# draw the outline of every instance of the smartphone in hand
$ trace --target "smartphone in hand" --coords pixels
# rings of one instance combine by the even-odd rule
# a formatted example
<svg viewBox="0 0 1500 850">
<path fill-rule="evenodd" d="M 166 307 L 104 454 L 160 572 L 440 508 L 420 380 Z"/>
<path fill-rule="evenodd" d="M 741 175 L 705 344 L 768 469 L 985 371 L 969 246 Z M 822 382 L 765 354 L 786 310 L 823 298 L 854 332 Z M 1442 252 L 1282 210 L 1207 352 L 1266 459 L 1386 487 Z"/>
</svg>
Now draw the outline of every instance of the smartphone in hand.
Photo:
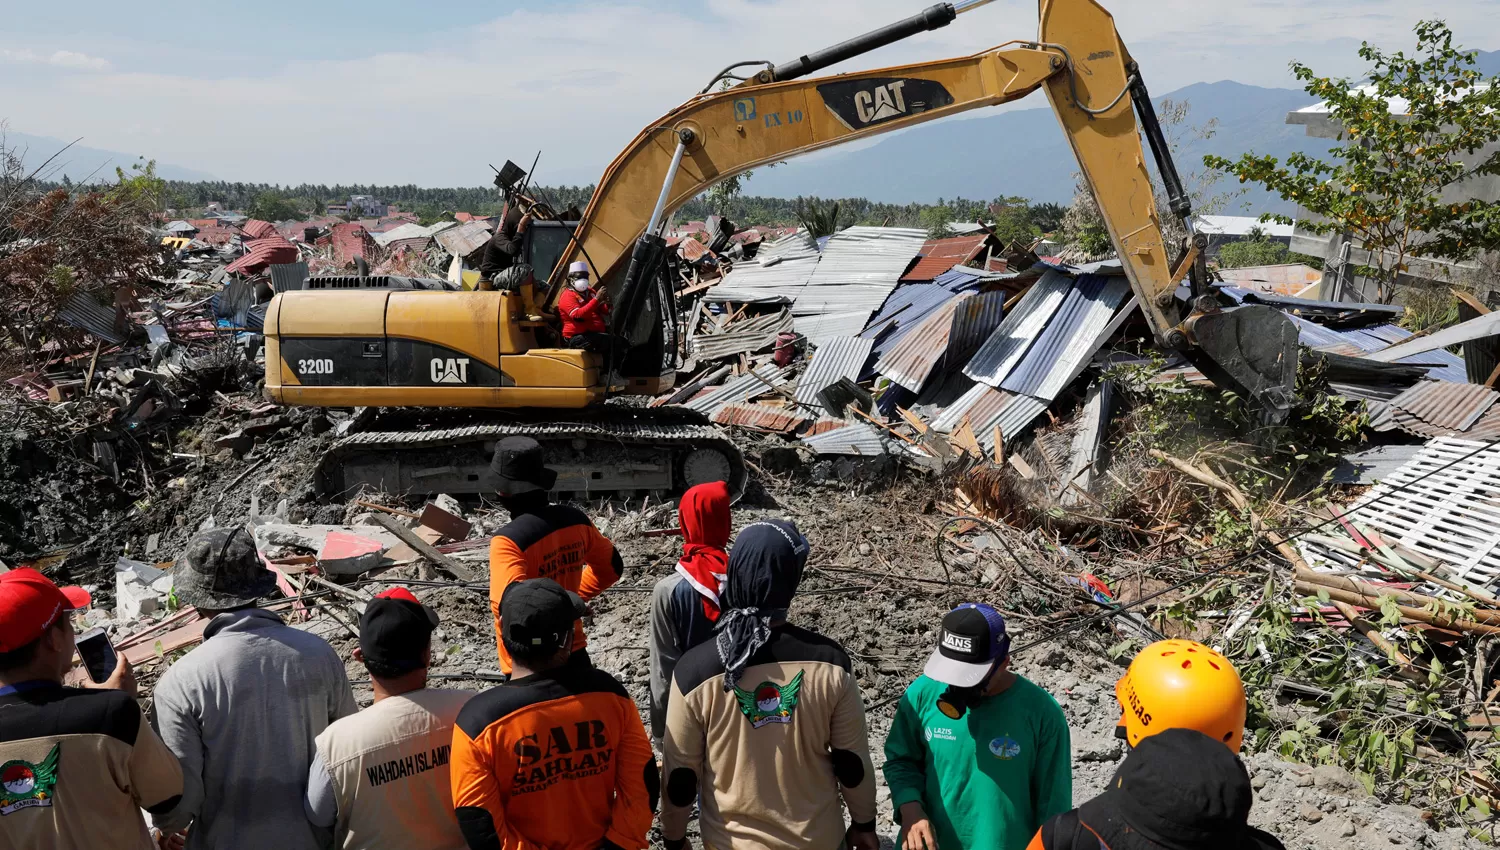
<svg viewBox="0 0 1500 850">
<path fill-rule="evenodd" d="M 110 642 L 106 631 L 102 628 L 95 628 L 80 636 L 76 642 L 80 657 L 91 680 L 98 685 L 104 682 L 113 674 L 117 664 L 116 651 Z"/>
</svg>

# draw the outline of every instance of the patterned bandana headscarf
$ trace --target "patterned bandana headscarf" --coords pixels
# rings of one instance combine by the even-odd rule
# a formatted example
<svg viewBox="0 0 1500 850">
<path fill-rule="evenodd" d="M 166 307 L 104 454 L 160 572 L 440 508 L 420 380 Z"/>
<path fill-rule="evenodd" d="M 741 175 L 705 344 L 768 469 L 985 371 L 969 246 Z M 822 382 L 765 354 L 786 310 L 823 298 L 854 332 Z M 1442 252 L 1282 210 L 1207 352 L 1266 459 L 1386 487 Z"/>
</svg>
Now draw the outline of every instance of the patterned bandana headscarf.
<svg viewBox="0 0 1500 850">
<path fill-rule="evenodd" d="M 695 485 L 684 493 L 679 506 L 679 522 L 683 540 L 683 553 L 676 569 L 702 598 L 702 605 L 705 615 L 711 622 L 716 621 L 720 613 L 720 595 L 726 578 L 728 557 L 726 549 L 731 534 L 730 493 L 724 481 Z"/>
<path fill-rule="evenodd" d="M 727 581 L 721 596 L 722 613 L 717 624 L 715 640 L 718 653 L 725 667 L 725 691 L 733 689 L 753 655 L 771 639 L 771 621 L 784 619 L 801 578 L 809 553 L 810 545 L 791 520 L 778 519 L 757 522 L 745 527 L 737 537 L 729 560 Z"/>
</svg>

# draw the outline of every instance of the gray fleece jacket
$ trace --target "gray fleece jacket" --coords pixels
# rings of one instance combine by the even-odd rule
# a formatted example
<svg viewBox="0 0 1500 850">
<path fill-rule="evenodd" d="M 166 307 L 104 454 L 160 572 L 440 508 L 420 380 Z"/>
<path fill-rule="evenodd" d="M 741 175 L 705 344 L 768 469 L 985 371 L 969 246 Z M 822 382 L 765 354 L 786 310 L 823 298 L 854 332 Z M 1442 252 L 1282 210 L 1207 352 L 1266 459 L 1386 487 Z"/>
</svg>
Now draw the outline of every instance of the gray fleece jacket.
<svg viewBox="0 0 1500 850">
<path fill-rule="evenodd" d="M 332 647 L 319 637 L 285 625 L 276 614 L 255 608 L 218 615 L 209 623 L 203 644 L 170 666 L 154 690 L 156 724 L 161 737 L 181 762 L 185 779 L 182 802 L 170 812 L 154 817 L 155 826 L 172 832 L 190 826 L 186 850 L 319 850 L 321 844 L 303 813 L 303 789 L 315 751 L 314 739 L 333 721 L 357 711 L 344 666 Z"/>
</svg>

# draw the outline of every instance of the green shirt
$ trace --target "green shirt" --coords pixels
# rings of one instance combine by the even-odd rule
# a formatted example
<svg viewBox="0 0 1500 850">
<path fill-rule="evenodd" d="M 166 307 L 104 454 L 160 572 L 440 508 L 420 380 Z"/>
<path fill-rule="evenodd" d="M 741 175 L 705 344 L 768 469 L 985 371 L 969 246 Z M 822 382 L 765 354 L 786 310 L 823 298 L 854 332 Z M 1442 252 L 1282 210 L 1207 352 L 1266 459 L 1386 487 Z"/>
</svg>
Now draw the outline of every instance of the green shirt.
<svg viewBox="0 0 1500 850">
<path fill-rule="evenodd" d="M 1022 676 L 1001 694 L 983 700 L 955 721 L 937 707 L 937 699 L 948 687 L 922 675 L 908 688 L 900 704 L 885 745 L 886 762 L 883 769 L 897 814 L 904 803 L 919 801 L 927 812 L 940 850 L 1023 850 L 1044 821 L 1071 808 L 1072 787 L 1070 734 L 1064 714 L 1051 695 Z"/>
</svg>

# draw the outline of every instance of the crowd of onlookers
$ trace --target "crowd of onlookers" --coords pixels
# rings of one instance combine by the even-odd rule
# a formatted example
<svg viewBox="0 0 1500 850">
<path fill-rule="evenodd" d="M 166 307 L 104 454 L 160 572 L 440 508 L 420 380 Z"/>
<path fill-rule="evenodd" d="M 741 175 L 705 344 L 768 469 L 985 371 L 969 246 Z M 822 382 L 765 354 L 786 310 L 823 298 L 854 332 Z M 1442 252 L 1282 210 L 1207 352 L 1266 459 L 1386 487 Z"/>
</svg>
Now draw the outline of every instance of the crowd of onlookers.
<svg viewBox="0 0 1500 850">
<path fill-rule="evenodd" d="M 704 848 L 878 849 L 876 783 L 863 702 L 848 654 L 836 641 L 794 624 L 791 610 L 812 545 L 789 519 L 752 521 L 731 540 L 730 493 L 721 482 L 691 488 L 679 505 L 683 558 L 652 592 L 649 731 L 625 686 L 592 663 L 584 640 L 585 602 L 620 580 L 620 554 L 580 510 L 547 499 L 556 479 L 534 440 L 508 437 L 495 451 L 500 500 L 513 518 L 491 541 L 491 598 L 504 683 L 481 692 L 427 687 L 438 615 L 404 587 L 388 590 L 364 605 L 354 659 L 368 671 L 375 701 L 360 712 L 340 657 L 328 643 L 256 605 L 276 590 L 245 529 L 220 527 L 195 535 L 172 566 L 176 597 L 210 618 L 202 644 L 168 667 L 153 691 L 154 724 L 136 703 L 134 675 L 123 656 L 104 683 L 64 687 L 76 651 L 71 612 L 89 606 L 88 594 L 23 568 L 0 575 L 0 848 L 365 849 L 639 850 L 649 846 L 653 823 L 668 850 L 684 848 L 694 814 Z M 991 604 L 968 603 L 944 616 L 926 666 L 904 695 L 884 745 L 884 774 L 902 845 L 920 850 L 1021 850 L 1025 848 L 1277 848 L 1276 839 L 1247 827 L 1251 788 L 1238 752 L 1245 714 L 1244 691 L 1230 662 L 1200 644 L 1172 640 L 1146 648 L 1121 681 L 1122 731 L 1133 749 L 1106 793 L 1073 811 L 1069 729 L 1056 701 L 1012 669 L 1005 620 Z"/>
</svg>

